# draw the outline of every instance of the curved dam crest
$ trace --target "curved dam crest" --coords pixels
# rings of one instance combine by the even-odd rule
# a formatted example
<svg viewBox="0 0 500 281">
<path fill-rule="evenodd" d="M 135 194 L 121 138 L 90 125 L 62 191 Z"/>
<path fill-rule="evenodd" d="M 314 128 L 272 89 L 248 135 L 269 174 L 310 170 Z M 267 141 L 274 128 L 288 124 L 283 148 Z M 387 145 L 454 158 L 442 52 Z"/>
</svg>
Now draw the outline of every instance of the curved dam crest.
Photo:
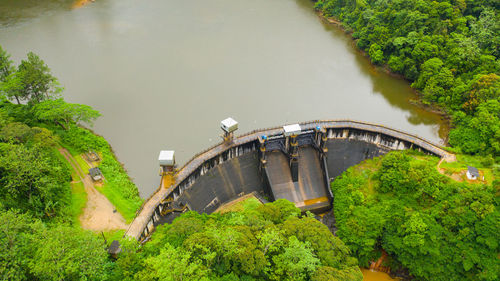
<svg viewBox="0 0 500 281">
<path fill-rule="evenodd" d="M 300 123 L 301 132 L 294 139 L 283 135 L 283 127 L 256 130 L 237 137 L 230 141 L 225 141 L 197 154 L 173 175 L 163 174 L 159 188 L 143 205 L 125 235 L 143 241 L 152 233 L 157 225 L 172 221 L 176 214 L 188 210 L 211 213 L 224 203 L 250 193 L 256 193 L 268 197 L 273 200 L 283 198 L 290 200 L 303 211 L 309 210 L 319 212 L 330 208 L 333 199 L 329 185 L 332 180 L 350 167 L 368 159 L 382 155 L 392 150 L 414 149 L 443 158 L 448 161 L 454 160 L 454 156 L 435 144 L 417 136 L 380 125 L 350 120 L 318 120 Z"/>
</svg>

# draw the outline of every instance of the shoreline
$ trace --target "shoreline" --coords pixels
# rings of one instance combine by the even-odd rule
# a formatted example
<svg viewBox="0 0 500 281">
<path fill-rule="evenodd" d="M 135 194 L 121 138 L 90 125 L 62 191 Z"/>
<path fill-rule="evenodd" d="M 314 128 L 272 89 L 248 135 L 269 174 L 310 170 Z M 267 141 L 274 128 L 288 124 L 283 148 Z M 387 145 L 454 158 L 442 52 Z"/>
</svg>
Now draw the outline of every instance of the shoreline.
<svg viewBox="0 0 500 281">
<path fill-rule="evenodd" d="M 80 154 L 85 153 L 88 149 L 92 149 L 99 153 L 101 158 L 94 166 L 100 168 L 104 178 L 103 182 L 95 187 L 97 191 L 107 198 L 115 208 L 125 219 L 126 223 L 130 223 L 136 216 L 144 200 L 139 194 L 139 190 L 137 186 L 129 175 L 123 163 L 119 161 L 110 143 L 102 136 L 98 134 L 91 129 L 84 126 L 79 125 L 68 131 L 61 131 L 58 133 L 61 137 L 62 143 L 76 153 Z M 83 140 L 94 144 L 92 145 L 85 145 Z"/>
<path fill-rule="evenodd" d="M 314 11 L 323 23 L 336 28 L 343 32 L 351 40 L 351 44 L 354 49 L 361 55 L 369 60 L 371 65 L 378 70 L 383 72 L 395 78 L 403 80 L 409 83 L 411 88 L 415 95 L 416 95 L 417 99 L 409 99 L 408 102 L 413 105 L 417 107 L 430 113 L 436 114 L 443 122 L 442 126 L 445 126 L 445 130 L 446 134 L 442 140 L 444 146 L 448 146 L 448 136 L 449 132 L 452 128 L 451 120 L 451 116 L 447 113 L 445 109 L 435 104 L 425 104 L 422 99 L 422 94 L 417 90 L 411 87 L 411 81 L 407 79 L 404 75 L 392 71 L 387 64 L 381 65 L 376 65 L 372 63 L 370 58 L 367 52 L 361 49 L 356 46 L 356 40 L 352 36 L 352 30 L 347 29 L 340 20 L 333 17 L 326 17 L 322 11 L 314 9 Z"/>
</svg>

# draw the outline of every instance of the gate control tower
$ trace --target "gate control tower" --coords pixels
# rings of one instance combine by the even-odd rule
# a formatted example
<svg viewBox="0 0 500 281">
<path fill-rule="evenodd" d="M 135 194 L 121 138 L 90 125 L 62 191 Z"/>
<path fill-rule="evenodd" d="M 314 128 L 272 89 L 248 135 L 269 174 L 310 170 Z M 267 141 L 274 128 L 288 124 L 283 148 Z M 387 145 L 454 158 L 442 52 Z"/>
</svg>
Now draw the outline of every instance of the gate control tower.
<svg viewBox="0 0 500 281">
<path fill-rule="evenodd" d="M 221 122 L 221 127 L 224 132 L 224 135 L 222 135 L 222 139 L 223 138 L 225 142 L 232 142 L 234 136 L 233 133 L 235 131 L 238 129 L 238 122 L 233 119 L 233 118 L 230 117 L 222 121 Z"/>
</svg>

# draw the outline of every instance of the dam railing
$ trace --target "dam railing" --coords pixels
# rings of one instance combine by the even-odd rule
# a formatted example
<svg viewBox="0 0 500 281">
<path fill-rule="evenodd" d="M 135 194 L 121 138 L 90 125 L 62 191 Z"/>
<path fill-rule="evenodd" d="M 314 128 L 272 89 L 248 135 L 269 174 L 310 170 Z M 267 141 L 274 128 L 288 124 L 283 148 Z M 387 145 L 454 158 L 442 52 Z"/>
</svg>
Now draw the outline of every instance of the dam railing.
<svg viewBox="0 0 500 281">
<path fill-rule="evenodd" d="M 272 136 L 276 136 L 283 133 L 282 126 L 278 126 L 264 129 L 258 129 L 241 135 L 234 138 L 233 142 L 221 142 L 210 147 L 196 154 L 179 169 L 175 176 L 175 183 L 169 187 L 163 186 L 163 181 L 159 187 L 143 204 L 138 212 L 138 214 L 127 230 L 126 235 L 141 240 L 150 234 L 154 227 L 155 221 L 157 221 L 162 208 L 161 203 L 164 199 L 171 197 L 175 200 L 183 191 L 191 186 L 194 182 L 199 177 L 215 166 L 233 158 L 258 149 L 257 141 L 259 136 L 263 135 Z M 333 135 L 333 130 L 355 130 L 376 133 L 374 134 L 386 136 L 386 138 L 398 140 L 395 146 L 388 141 L 381 141 L 379 137 L 377 144 L 388 147 L 392 149 L 402 149 L 397 145 L 402 141 L 411 144 L 411 148 L 417 148 L 446 159 L 452 159 L 453 155 L 449 153 L 436 144 L 421 137 L 381 125 L 365 122 L 349 120 L 316 120 L 300 123 L 302 130 L 312 130 L 318 126 L 324 128 L 328 131 L 329 138 L 346 138 L 350 135 L 344 132 Z M 407 148 L 403 144 L 402 148 Z"/>
</svg>

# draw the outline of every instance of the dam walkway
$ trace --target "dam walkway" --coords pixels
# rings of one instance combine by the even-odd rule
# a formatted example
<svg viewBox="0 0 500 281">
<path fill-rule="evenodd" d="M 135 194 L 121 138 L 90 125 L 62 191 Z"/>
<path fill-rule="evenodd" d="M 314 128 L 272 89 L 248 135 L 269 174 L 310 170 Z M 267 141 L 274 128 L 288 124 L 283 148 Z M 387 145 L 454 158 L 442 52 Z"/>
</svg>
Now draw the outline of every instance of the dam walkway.
<svg viewBox="0 0 500 281">
<path fill-rule="evenodd" d="M 267 170 L 269 185 L 274 188 L 273 193 L 276 198 L 285 198 L 295 202 L 297 206 L 307 206 L 319 203 L 325 205 L 324 197 L 328 197 L 330 176 L 337 176 L 348 167 L 368 158 L 383 154 L 391 150 L 416 149 L 451 161 L 454 156 L 431 142 L 414 135 L 379 125 L 349 120 L 318 120 L 309 122 L 299 123 L 304 134 L 312 134 L 318 126 L 326 130 L 328 153 L 322 156 L 314 146 L 302 145 L 299 151 L 299 177 L 298 182 L 290 181 L 289 169 L 279 171 L 288 165 L 288 160 L 283 152 L 271 150 L 266 151 L 268 163 L 262 170 Z M 144 240 L 154 230 L 155 226 L 161 223 L 162 212 L 166 207 L 168 202 L 176 202 L 182 199 L 177 206 L 189 205 L 189 197 L 193 197 L 192 189 L 206 187 L 200 186 L 199 180 L 204 179 L 208 176 L 214 176 L 215 171 L 224 172 L 227 164 L 245 155 L 255 155 L 256 163 L 253 167 L 257 170 L 258 163 L 259 137 L 265 135 L 269 137 L 279 137 L 283 135 L 283 127 L 256 130 L 235 138 L 230 142 L 222 142 L 196 155 L 177 171 L 172 179 L 162 178 L 160 186 L 154 194 L 146 200 L 125 234 L 138 240 Z M 221 196 L 216 196 L 203 208 L 194 207 L 189 209 L 209 212 L 222 202 Z M 327 175 L 321 173 L 320 166 L 328 164 Z M 239 180 L 244 183 L 245 177 Z M 230 183 L 233 187 L 237 183 Z"/>
</svg>

